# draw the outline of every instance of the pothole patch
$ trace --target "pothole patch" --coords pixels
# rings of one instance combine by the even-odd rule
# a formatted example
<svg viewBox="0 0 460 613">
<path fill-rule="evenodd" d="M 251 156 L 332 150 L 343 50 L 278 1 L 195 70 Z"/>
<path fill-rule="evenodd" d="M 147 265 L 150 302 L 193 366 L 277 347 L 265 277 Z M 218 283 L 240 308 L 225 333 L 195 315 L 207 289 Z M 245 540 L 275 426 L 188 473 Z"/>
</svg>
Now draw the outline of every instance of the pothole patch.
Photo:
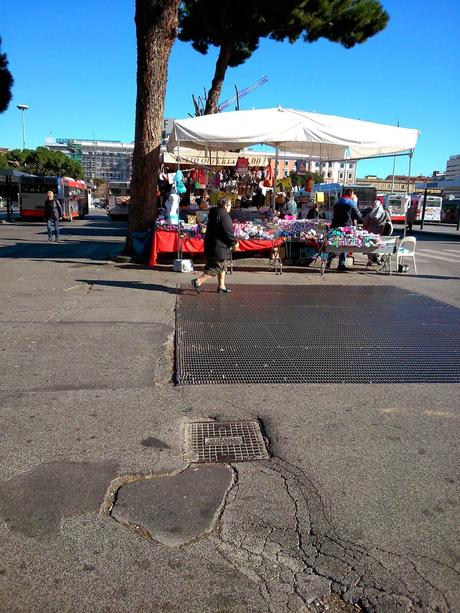
<svg viewBox="0 0 460 613">
<path fill-rule="evenodd" d="M 260 460 L 265 460 L 269 457 L 259 423 L 255 421 L 241 421 L 227 422 L 204 421 L 187 423 L 184 428 L 184 443 L 183 450 L 184 460 L 193 463 L 227 463 Z"/>
<path fill-rule="evenodd" d="M 213 465 L 200 465 L 189 467 L 180 473 L 172 475 L 163 475 L 152 478 L 135 481 L 126 484 L 119 489 L 111 515 L 117 521 L 127 526 L 145 538 L 150 538 L 166 546 L 180 546 L 191 542 L 212 531 L 222 511 L 227 494 L 234 482 L 234 473 L 229 466 Z"/>
</svg>

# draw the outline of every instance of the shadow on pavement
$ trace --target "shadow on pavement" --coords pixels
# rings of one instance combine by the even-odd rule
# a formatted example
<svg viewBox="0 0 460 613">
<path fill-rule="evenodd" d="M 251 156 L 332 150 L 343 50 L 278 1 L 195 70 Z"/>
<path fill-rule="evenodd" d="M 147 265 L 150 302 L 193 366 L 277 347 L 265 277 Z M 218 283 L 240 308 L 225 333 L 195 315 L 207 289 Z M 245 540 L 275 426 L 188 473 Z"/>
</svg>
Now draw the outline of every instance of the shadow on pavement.
<svg viewBox="0 0 460 613">
<path fill-rule="evenodd" d="M 122 244 L 117 241 L 70 241 L 65 239 L 59 243 L 45 241 L 44 243 L 30 242 L 23 242 L 0 247 L 0 258 L 25 259 L 37 259 L 50 260 L 66 258 L 100 260 L 106 260 L 111 256 L 119 253 Z"/>
<path fill-rule="evenodd" d="M 164 285 L 156 284 L 151 284 L 132 281 L 124 281 L 102 280 L 93 280 L 77 279 L 76 282 L 86 283 L 89 285 L 99 285 L 111 287 L 117 287 L 131 289 L 140 289 L 150 291 L 154 291 L 167 293 L 171 294 L 176 295 L 176 289 Z"/>
</svg>

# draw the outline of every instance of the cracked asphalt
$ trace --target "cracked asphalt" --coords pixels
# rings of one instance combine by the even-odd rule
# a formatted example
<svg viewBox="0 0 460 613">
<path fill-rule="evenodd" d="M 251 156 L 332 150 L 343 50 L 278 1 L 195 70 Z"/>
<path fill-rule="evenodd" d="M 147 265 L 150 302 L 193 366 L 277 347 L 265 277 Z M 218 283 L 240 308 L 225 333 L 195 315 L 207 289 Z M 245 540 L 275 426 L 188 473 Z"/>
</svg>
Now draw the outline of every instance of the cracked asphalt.
<svg viewBox="0 0 460 613">
<path fill-rule="evenodd" d="M 63 226 L 63 244 L 48 244 L 43 224 L 0 224 L 1 318 L 0 477 L 0 611 L 144 611 L 213 612 L 402 611 L 453 612 L 458 610 L 458 385 L 245 385 L 173 387 L 172 383 L 175 287 L 189 278 L 165 268 L 154 271 L 136 265 L 112 263 L 107 257 L 120 248 L 125 228 L 99 214 Z M 233 464 L 231 485 L 224 473 L 208 497 L 203 483 L 186 490 L 158 483 L 159 475 L 186 478 L 188 468 L 181 455 L 183 421 L 198 418 L 225 420 L 262 419 L 271 455 L 270 461 Z M 455 268 L 437 260 L 416 278 L 355 273 L 339 277 L 345 285 L 396 285 L 460 307 L 459 286 Z M 294 271 L 281 275 L 249 271 L 233 273 L 232 284 L 337 284 L 337 276 Z M 423 238 L 426 248 L 457 249 L 457 238 Z M 127 495 L 133 485 L 142 483 L 143 493 Z M 125 522 L 116 521 L 117 501 Z"/>
</svg>

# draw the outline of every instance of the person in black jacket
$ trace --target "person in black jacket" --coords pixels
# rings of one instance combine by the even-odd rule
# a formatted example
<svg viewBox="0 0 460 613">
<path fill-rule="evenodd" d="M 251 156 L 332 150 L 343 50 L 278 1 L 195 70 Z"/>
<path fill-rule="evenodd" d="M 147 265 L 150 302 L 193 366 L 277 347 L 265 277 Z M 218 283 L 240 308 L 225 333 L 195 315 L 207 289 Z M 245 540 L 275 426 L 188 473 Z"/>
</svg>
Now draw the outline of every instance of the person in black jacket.
<svg viewBox="0 0 460 613">
<path fill-rule="evenodd" d="M 231 201 L 227 199 L 219 199 L 217 207 L 210 208 L 209 212 L 206 232 L 204 242 L 204 252 L 207 258 L 207 262 L 203 274 L 198 278 L 191 281 L 194 291 L 199 294 L 201 285 L 211 278 L 217 276 L 218 283 L 217 292 L 226 294 L 232 291 L 225 287 L 225 262 L 230 256 L 231 247 L 237 248 L 238 244 L 233 232 L 233 224 L 229 212 L 231 208 Z"/>
<path fill-rule="evenodd" d="M 59 230 L 59 220 L 62 216 L 62 209 L 61 205 L 57 199 L 55 199 L 53 191 L 47 191 L 47 199 L 44 206 L 45 212 L 45 219 L 47 223 L 48 237 L 48 241 L 52 241 L 53 227 L 54 225 L 55 241 L 60 243 Z"/>
<path fill-rule="evenodd" d="M 362 223 L 362 217 L 353 198 L 353 190 L 349 188 L 345 188 L 343 191 L 342 196 L 335 204 L 333 210 L 333 216 L 330 228 L 349 227 L 355 225 L 355 223 Z M 346 251 L 340 253 L 338 269 L 341 272 L 346 271 Z M 330 254 L 326 266 L 328 268 L 330 267 L 334 254 Z"/>
</svg>

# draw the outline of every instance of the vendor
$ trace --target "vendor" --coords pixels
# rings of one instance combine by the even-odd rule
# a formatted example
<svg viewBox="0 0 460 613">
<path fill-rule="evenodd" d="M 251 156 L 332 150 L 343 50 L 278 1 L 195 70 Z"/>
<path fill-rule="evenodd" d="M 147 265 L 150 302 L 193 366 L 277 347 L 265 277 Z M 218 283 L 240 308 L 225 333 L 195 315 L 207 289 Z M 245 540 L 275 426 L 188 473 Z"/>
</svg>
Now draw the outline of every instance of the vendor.
<svg viewBox="0 0 460 613">
<path fill-rule="evenodd" d="M 319 211 L 318 204 L 315 202 L 314 202 L 311 207 L 310 207 L 306 218 L 309 219 L 318 219 L 319 217 Z"/>
<path fill-rule="evenodd" d="M 333 211 L 333 216 L 330 228 L 349 227 L 355 225 L 356 222 L 361 223 L 362 219 L 361 215 L 357 207 L 353 197 L 354 193 L 351 188 L 345 188 L 341 197 L 334 206 Z M 346 259 L 346 251 L 340 253 L 339 259 L 338 272 L 344 272 L 347 270 L 345 265 Z M 326 264 L 326 268 L 330 268 L 332 260 L 335 256 L 335 254 L 329 254 L 328 259 Z"/>
<path fill-rule="evenodd" d="M 201 197 L 200 201 L 199 208 L 203 210 L 208 210 L 210 207 L 208 191 L 204 190 Z"/>
<path fill-rule="evenodd" d="M 286 202 L 286 196 L 284 192 L 278 192 L 276 196 L 275 204 L 278 211 L 282 210 Z"/>
<path fill-rule="evenodd" d="M 288 200 L 285 206 L 285 213 L 290 216 L 297 218 L 298 209 L 297 204 L 291 191 L 287 193 Z"/>
</svg>

